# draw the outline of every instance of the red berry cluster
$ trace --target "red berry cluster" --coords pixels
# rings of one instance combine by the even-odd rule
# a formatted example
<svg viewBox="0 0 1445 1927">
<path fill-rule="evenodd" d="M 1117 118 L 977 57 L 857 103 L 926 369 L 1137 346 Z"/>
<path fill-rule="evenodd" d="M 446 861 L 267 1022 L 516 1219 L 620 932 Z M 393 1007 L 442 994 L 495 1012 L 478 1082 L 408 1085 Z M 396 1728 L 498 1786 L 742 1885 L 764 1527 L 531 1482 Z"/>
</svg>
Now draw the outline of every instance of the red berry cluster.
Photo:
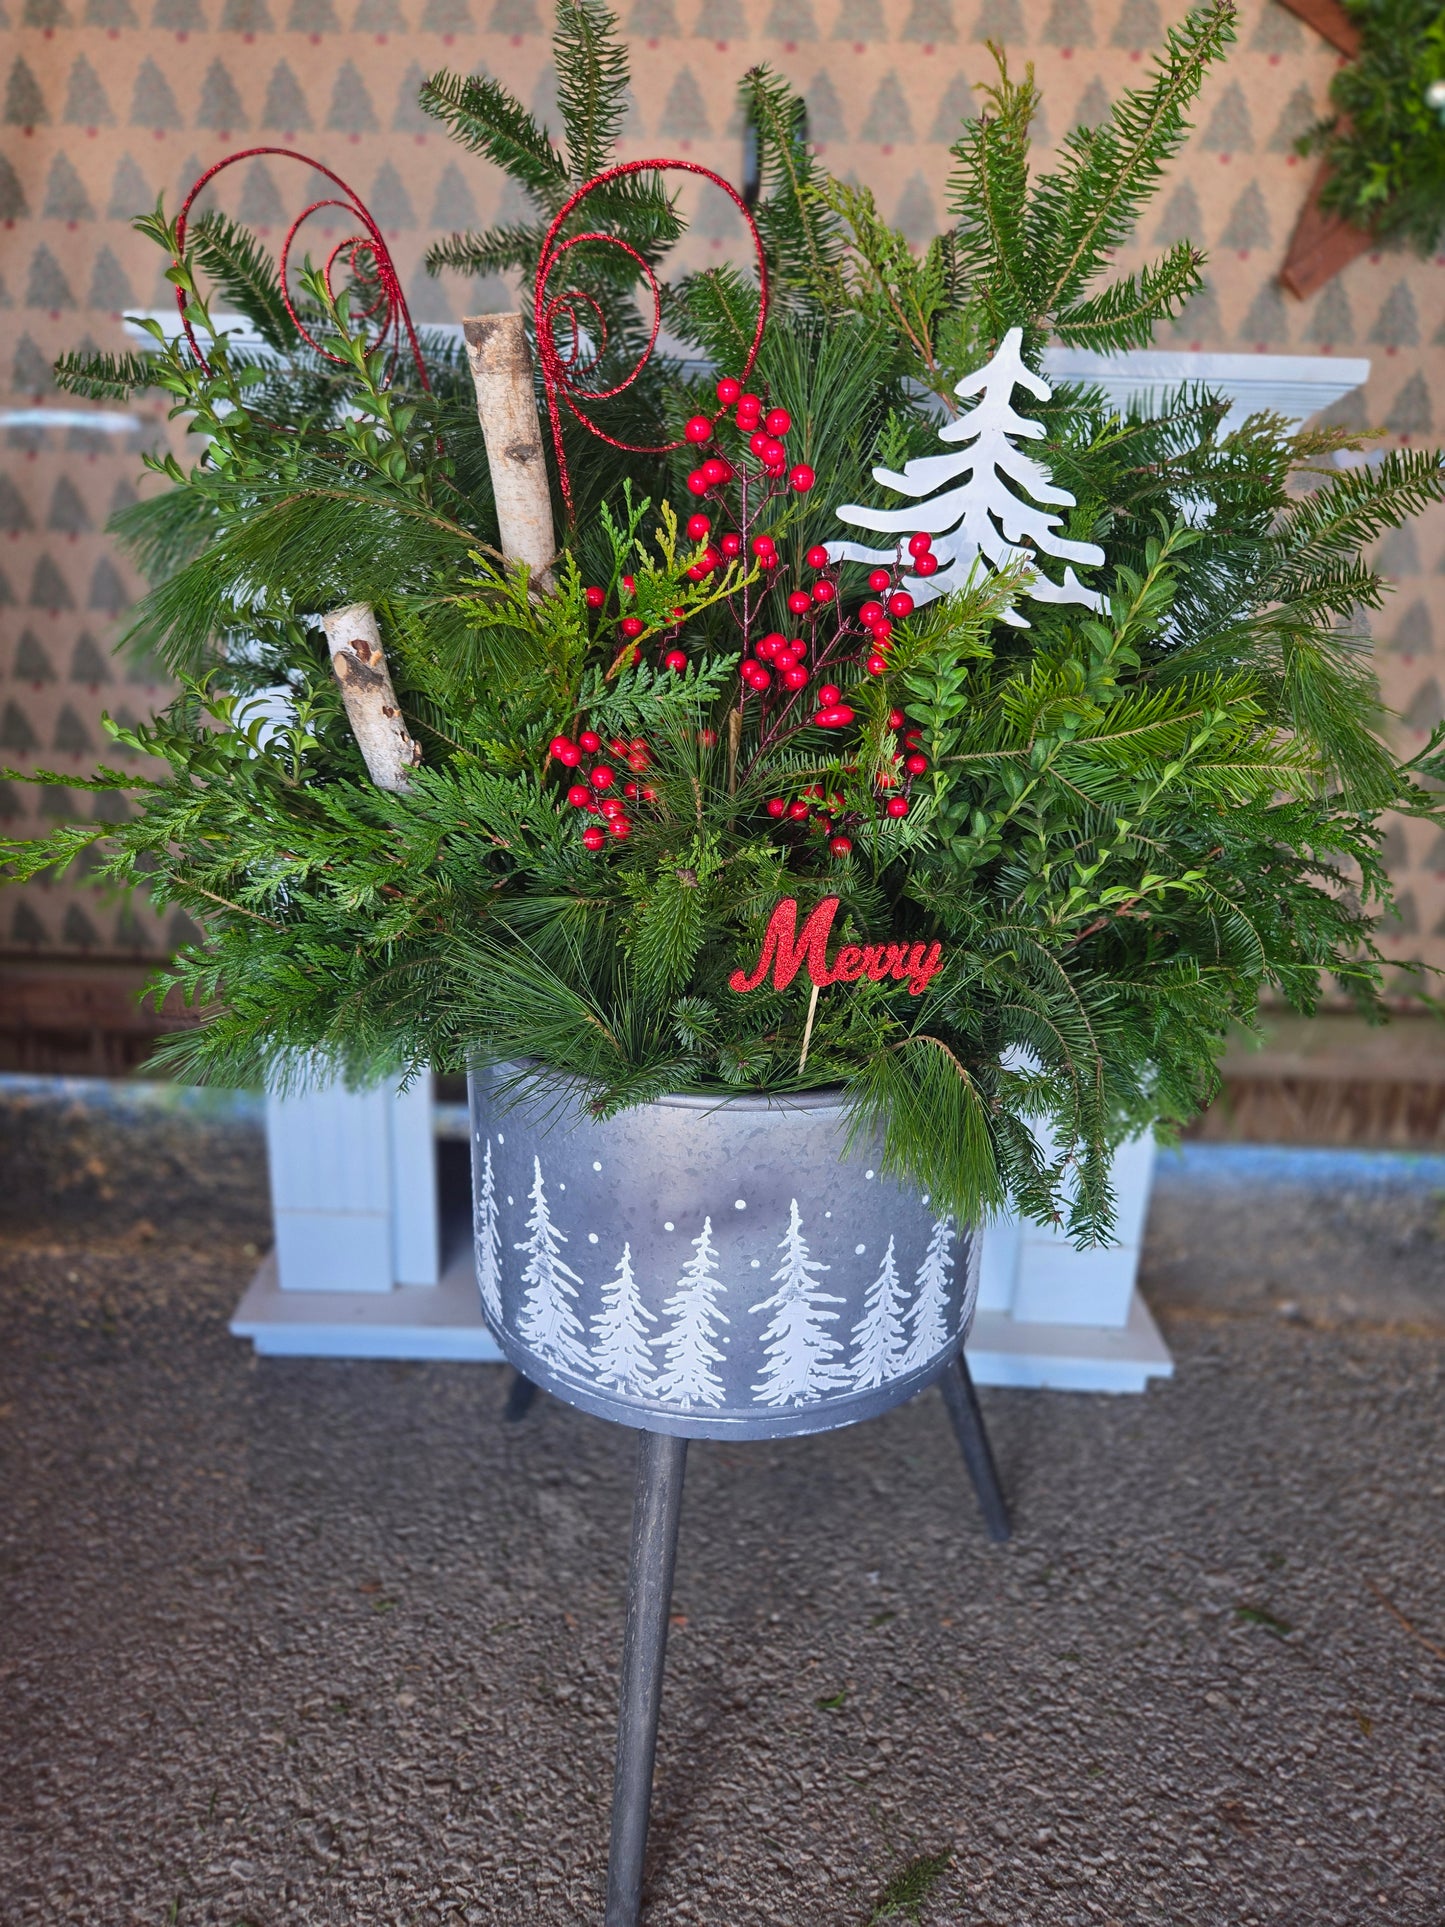
<svg viewBox="0 0 1445 1927">
<path fill-rule="evenodd" d="M 829 851 L 837 859 L 849 854 L 853 847 L 852 840 L 846 834 L 836 833 L 836 817 L 843 807 L 843 800 L 839 795 L 826 793 L 823 784 L 815 783 L 805 788 L 791 803 L 776 795 L 767 802 L 766 809 L 770 816 L 800 828 L 807 827 L 827 837 Z"/>
<path fill-rule="evenodd" d="M 794 801 L 775 795 L 765 805 L 768 815 L 788 827 L 813 830 L 826 836 L 829 853 L 838 860 L 851 854 L 853 842 L 847 831 L 862 822 L 862 811 L 845 811 L 842 797 L 825 793 L 823 785 L 815 783 L 806 787 Z M 902 767 L 902 777 L 894 769 L 879 773 L 875 801 L 881 802 L 885 816 L 897 820 L 909 815 L 909 793 L 913 780 L 927 771 L 930 763 L 920 750 L 921 731 L 908 727 L 904 711 L 895 708 L 888 713 L 889 729 L 903 732 L 903 749 L 894 752 L 893 762 Z M 828 685 L 819 697 L 833 693 Z M 901 787 L 902 794 L 890 794 Z"/>
<path fill-rule="evenodd" d="M 897 584 L 904 568 L 900 563 L 892 569 L 880 568 L 869 573 L 869 588 L 886 600 L 867 599 L 857 611 L 856 621 L 870 645 L 862 656 L 863 668 L 874 676 L 885 674 L 894 621 L 906 618 L 914 610 L 914 598 Z M 803 560 L 816 577 L 810 588 L 798 587 L 787 594 L 788 613 L 814 625 L 832 608 L 839 613 L 835 634 L 817 650 L 823 661 L 838 661 L 855 631 L 852 620 L 837 611 L 839 589 L 837 569 L 823 545 L 809 547 Z M 773 672 L 777 672 L 779 687 L 790 697 L 806 687 L 810 674 L 802 666 L 816 637 L 787 639 L 774 631 L 753 644 L 755 660 L 745 658 L 739 670 L 745 688 L 765 699 L 773 686 Z M 854 722 L 855 713 L 836 684 L 828 680 L 817 691 L 817 708 L 810 720 L 815 727 L 842 728 Z M 922 532 L 911 537 L 908 547 L 916 568 L 919 557 L 933 561 L 930 536 Z"/>
<path fill-rule="evenodd" d="M 784 408 L 766 409 L 759 395 L 743 391 L 741 382 L 731 375 L 719 379 L 716 391 L 720 407 L 716 419 L 697 414 L 688 421 L 683 432 L 687 442 L 700 449 L 714 441 L 719 422 L 732 410 L 738 432 L 746 439 L 747 450 L 768 478 L 803 494 L 812 488 L 816 479 L 813 469 L 806 463 L 789 464 L 785 439 L 792 427 L 791 417 Z M 736 466 L 718 452 L 708 456 L 687 477 L 687 487 L 694 496 L 702 497 L 737 478 Z"/>
<path fill-rule="evenodd" d="M 899 568 L 876 567 L 868 576 L 868 586 L 874 598 L 882 596 L 885 600 L 867 599 L 858 609 L 858 618 L 875 646 L 865 663 L 868 673 L 883 674 L 887 665 L 883 654 L 891 638 L 893 621 L 905 619 L 916 607 L 912 595 L 898 585 Z M 931 548 L 931 535 L 920 531 L 909 538 L 908 549 L 915 574 L 926 576 L 935 572 L 939 564 Z"/>
<path fill-rule="evenodd" d="M 939 568 L 928 532 L 918 532 L 907 541 L 908 560 L 869 572 L 870 597 L 852 614 L 841 605 L 840 569 L 821 543 L 808 548 L 803 559 L 813 578 L 786 593 L 787 611 L 800 636 L 772 629 L 747 649 L 739 671 L 744 694 L 759 697 L 762 754 L 803 727 L 844 730 L 857 719 L 836 676 L 852 660 L 874 677 L 887 673 L 894 623 L 910 616 L 916 604 L 901 582 L 908 569 L 925 578 Z M 690 418 L 683 433 L 702 458 L 686 484 L 695 498 L 717 497 L 688 516 L 685 533 L 698 550 L 686 573 L 696 583 L 737 561 L 766 579 L 782 565 L 775 537 L 755 531 L 758 508 L 791 490 L 804 494 L 814 486 L 815 472 L 805 463 L 789 465 L 786 438 L 794 424 L 785 408 L 769 408 L 731 375 L 717 382 L 718 414 Z M 870 808 L 850 809 L 816 783 L 791 802 L 775 796 L 766 808 L 783 829 L 823 834 L 834 858 L 847 857 L 854 845 L 848 830 L 865 820 Z M 594 851 L 632 832 L 624 797 L 651 799 L 654 792 L 634 781 L 624 784 L 622 797 L 610 794 L 616 776 L 610 764 L 599 762 L 568 791 L 569 802 L 603 821 L 587 823 L 582 841 Z M 906 734 L 891 768 L 880 773 L 871 807 L 894 819 L 908 815 L 911 783 L 929 767 L 901 710 L 892 710 L 888 725 Z M 624 643 L 640 641 L 648 625 L 627 607 L 637 591 L 632 576 L 620 578 L 617 628 Z M 559 736 L 551 749 L 570 768 L 602 747 L 596 733 L 584 730 L 575 744 Z M 688 658 L 677 644 L 685 610 L 678 608 L 665 635 L 661 664 L 671 671 L 685 671 Z M 647 744 L 638 738 L 630 744 L 615 740 L 607 747 L 639 775 L 648 768 Z M 730 413 L 743 444 L 730 460 L 717 449 L 718 430 Z M 734 614 L 746 638 L 752 613 L 747 573 Z M 585 600 L 594 612 L 606 608 L 607 592 L 589 587 Z M 737 508 L 726 507 L 721 492 L 738 483 Z M 715 742 L 713 730 L 700 730 L 700 742 Z"/>
<path fill-rule="evenodd" d="M 700 581 L 726 563 L 741 558 L 744 546 L 743 536 L 736 531 L 725 531 L 713 544 L 711 518 L 700 512 L 696 512 L 687 519 L 686 532 L 691 541 L 708 543 L 702 556 L 688 568 L 687 574 L 690 580 Z M 770 569 L 777 566 L 776 548 L 771 538 L 761 536 L 754 539 L 753 550 L 760 567 Z"/>
<path fill-rule="evenodd" d="M 612 738 L 605 748 L 633 774 L 622 780 L 620 796 L 614 793 L 619 771 L 606 760 L 595 761 L 585 772 L 585 781 L 574 782 L 567 791 L 567 803 L 603 820 L 584 827 L 581 841 L 591 852 L 603 848 L 609 836 L 621 842 L 631 836 L 632 824 L 627 813 L 627 802 L 656 800 L 654 788 L 636 780 L 650 768 L 651 756 L 645 739 L 639 736 L 632 739 Z M 584 759 L 598 756 L 604 746 L 599 734 L 589 729 L 581 731 L 575 741 L 565 736 L 554 737 L 549 746 L 550 755 L 565 768 L 579 771 Z"/>
<path fill-rule="evenodd" d="M 665 639 L 668 645 L 660 658 L 663 667 L 678 674 L 686 669 L 688 658 L 677 645 L 679 631 L 687 612 L 679 606 L 671 610 L 672 624 Z M 648 624 L 637 615 L 625 615 L 618 620 L 617 629 L 624 641 L 635 641 L 645 633 Z M 594 612 L 605 609 L 608 593 L 598 585 L 585 588 L 584 597 L 587 608 Z M 619 586 L 623 597 L 630 598 L 636 594 L 636 581 L 634 575 L 626 574 L 620 578 Z M 700 571 L 692 569 L 688 573 L 696 578 Z"/>
<path fill-rule="evenodd" d="M 787 639 L 781 632 L 773 631 L 762 637 L 754 646 L 756 659 L 745 658 L 740 669 L 740 676 L 745 685 L 761 694 L 771 687 L 775 672 L 782 687 L 793 693 L 805 687 L 810 677 L 804 665 L 808 653 L 806 643 L 800 638 Z"/>
<path fill-rule="evenodd" d="M 788 464 L 784 438 L 792 427 L 791 417 L 782 407 L 765 411 L 760 397 L 745 393 L 736 377 L 724 377 L 716 386 L 721 409 L 716 420 L 699 414 L 689 420 L 684 431 L 686 441 L 699 448 L 713 443 L 718 425 L 729 410 L 735 410 L 736 425 L 762 476 L 752 470 L 750 479 L 763 481 L 765 495 L 791 489 L 804 494 L 814 486 L 815 472 L 805 463 Z M 737 529 L 725 529 L 714 538 L 712 517 L 698 510 L 687 519 L 686 532 L 690 541 L 707 545 L 686 572 L 691 580 L 700 581 L 732 562 L 742 559 L 747 546 L 758 569 L 766 574 L 780 566 L 775 541 L 764 533 L 754 536 L 749 546 Z M 738 479 L 739 468 L 714 449 L 688 477 L 687 486 L 692 495 L 704 498 Z M 667 633 L 661 665 L 678 674 L 687 668 L 687 657 L 678 644 L 678 631 L 686 611 L 673 609 L 674 627 Z M 637 614 L 622 613 L 616 626 L 623 641 L 637 641 L 648 626 Z M 607 607 L 607 592 L 593 585 L 585 590 L 586 606 L 595 613 Z M 623 606 L 635 593 L 635 578 L 625 574 L 619 581 Z M 746 473 L 749 467 L 746 457 L 741 458 Z"/>
</svg>

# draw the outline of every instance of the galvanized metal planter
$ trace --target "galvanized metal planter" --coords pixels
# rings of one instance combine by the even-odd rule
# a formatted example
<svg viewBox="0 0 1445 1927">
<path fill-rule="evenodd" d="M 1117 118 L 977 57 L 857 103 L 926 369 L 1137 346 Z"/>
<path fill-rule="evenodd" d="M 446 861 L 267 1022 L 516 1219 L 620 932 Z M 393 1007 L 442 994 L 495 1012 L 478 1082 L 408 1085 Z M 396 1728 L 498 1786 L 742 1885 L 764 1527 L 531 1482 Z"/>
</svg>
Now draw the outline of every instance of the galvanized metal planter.
<svg viewBox="0 0 1445 1927">
<path fill-rule="evenodd" d="M 504 1352 L 521 1373 L 567 1403 L 637 1428 L 680 1436 L 768 1438 L 828 1430 L 878 1415 L 934 1381 L 957 1355 L 973 1319 L 980 1238 L 921 1195 L 881 1175 L 881 1142 L 861 1143 L 844 1159 L 849 1114 L 836 1090 L 773 1098 L 671 1095 L 599 1123 L 544 1077 L 521 1103 L 500 1101 L 494 1073 L 470 1079 L 477 1268 L 484 1312 Z"/>
</svg>

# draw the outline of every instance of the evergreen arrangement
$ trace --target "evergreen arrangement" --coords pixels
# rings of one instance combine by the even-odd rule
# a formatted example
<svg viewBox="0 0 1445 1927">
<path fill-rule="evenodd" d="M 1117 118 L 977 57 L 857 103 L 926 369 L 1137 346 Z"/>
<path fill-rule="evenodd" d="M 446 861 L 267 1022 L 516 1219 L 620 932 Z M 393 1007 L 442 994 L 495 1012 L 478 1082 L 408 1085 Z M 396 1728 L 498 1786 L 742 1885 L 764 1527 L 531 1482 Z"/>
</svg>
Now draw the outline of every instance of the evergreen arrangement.
<svg viewBox="0 0 1445 1927">
<path fill-rule="evenodd" d="M 842 1084 L 861 1128 L 884 1125 L 888 1160 L 963 1224 L 1006 1200 L 1087 1240 L 1109 1231 L 1109 1151 L 1131 1129 L 1181 1123 L 1212 1093 L 1223 1036 L 1270 990 L 1307 1012 L 1331 979 L 1371 1009 L 1382 979 L 1372 932 L 1390 897 L 1380 855 L 1382 811 L 1440 816 L 1441 735 L 1408 763 L 1393 755 L 1355 614 L 1383 598 L 1366 546 L 1442 493 L 1438 457 L 1413 449 L 1343 470 L 1327 459 L 1352 439 L 1259 415 L 1226 434 L 1224 402 L 1197 387 L 1121 416 L 1094 389 L 1039 380 L 1043 346 L 1137 347 L 1200 286 L 1200 251 L 1182 242 L 1133 275 L 1110 265 L 1187 134 L 1190 102 L 1234 32 L 1227 0 L 1210 0 L 1170 33 L 1152 72 L 1098 127 L 1070 133 L 1051 172 L 1030 173 L 1034 83 L 1004 68 L 954 142 L 950 226 L 919 253 L 807 149 L 801 100 L 764 68 L 742 83 L 763 166 L 757 215 L 772 303 L 754 366 L 758 277 L 727 265 L 660 283 L 663 320 L 678 345 L 588 412 L 628 453 L 562 413 L 572 515 L 553 474 L 559 553 L 542 579 L 505 562 L 465 360 L 429 342 L 430 388 L 366 340 L 367 272 L 336 297 L 310 272 L 294 296 L 335 360 L 297 344 L 270 261 L 245 230 L 213 214 L 177 241 L 162 209 L 140 223 L 169 254 L 205 359 L 159 339 L 147 356 L 65 364 L 62 379 L 86 395 L 158 387 L 200 439 L 195 461 L 157 460 L 157 487 L 114 525 L 151 580 L 127 640 L 162 657 L 182 684 L 168 711 L 119 740 L 157 760 L 152 778 L 102 770 L 89 784 L 108 816 L 7 850 L 21 878 L 98 851 L 101 875 L 183 906 L 207 934 L 161 974 L 205 1011 L 161 1056 L 187 1077 L 282 1084 L 326 1068 L 353 1079 L 526 1058 L 581 1083 L 601 1116 L 669 1091 L 776 1092 Z M 556 37 L 560 139 L 490 79 L 436 75 L 423 100 L 463 146 L 502 165 L 529 197 L 536 219 L 444 244 L 439 264 L 535 274 L 549 223 L 611 157 L 628 83 L 624 49 L 598 0 L 562 0 Z M 562 233 L 614 232 L 633 252 L 587 242 L 566 257 L 589 390 L 618 388 L 647 342 L 637 294 L 683 228 L 665 176 L 624 176 L 569 214 Z M 373 608 L 418 764 L 395 790 L 370 783 L 331 668 L 321 616 L 358 601 Z M 833 936 L 863 960 L 850 986 L 731 989 L 782 899 L 837 905 Z M 705 1364 L 715 1314 L 706 1226 L 671 1309 L 690 1310 Z M 969 413 L 970 378 L 1006 351 L 1017 360 L 987 436 Z M 268 346 L 243 354 L 214 316 L 238 307 Z M 909 982 L 889 961 L 938 943 L 942 966 Z M 856 561 L 837 510 L 890 538 Z M 962 519 L 898 504 L 948 484 Z M 1004 545 L 960 534 L 986 512 Z M 535 1264 L 567 1271 L 539 1227 Z"/>
<path fill-rule="evenodd" d="M 1323 153 L 1329 172 L 1320 201 L 1383 241 L 1407 244 L 1424 256 L 1435 252 L 1445 234 L 1445 17 L 1438 0 L 1341 0 L 1360 31 L 1360 54 L 1333 77 L 1330 92 L 1334 113 L 1300 143 L 1303 150 Z"/>
</svg>

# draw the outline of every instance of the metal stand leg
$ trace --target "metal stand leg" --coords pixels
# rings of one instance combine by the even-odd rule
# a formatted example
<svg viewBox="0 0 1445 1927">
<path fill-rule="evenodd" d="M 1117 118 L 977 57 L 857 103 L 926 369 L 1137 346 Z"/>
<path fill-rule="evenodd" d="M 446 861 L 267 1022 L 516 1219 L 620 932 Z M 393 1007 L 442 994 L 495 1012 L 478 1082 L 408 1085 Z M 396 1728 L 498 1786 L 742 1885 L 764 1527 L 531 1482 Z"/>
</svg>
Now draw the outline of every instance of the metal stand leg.
<svg viewBox="0 0 1445 1927">
<path fill-rule="evenodd" d="M 640 1914 L 644 1861 L 687 1444 L 687 1439 L 643 1431 L 639 1436 L 611 1832 L 605 1927 L 637 1927 Z"/>
<path fill-rule="evenodd" d="M 939 1381 L 949 1417 L 977 1496 L 990 1538 L 998 1544 L 1011 1537 L 1011 1521 L 972 1379 L 962 1349 Z"/>
<path fill-rule="evenodd" d="M 517 1423 L 526 1415 L 537 1395 L 538 1387 L 518 1371 L 514 1373 L 503 1414 L 504 1423 Z"/>
</svg>

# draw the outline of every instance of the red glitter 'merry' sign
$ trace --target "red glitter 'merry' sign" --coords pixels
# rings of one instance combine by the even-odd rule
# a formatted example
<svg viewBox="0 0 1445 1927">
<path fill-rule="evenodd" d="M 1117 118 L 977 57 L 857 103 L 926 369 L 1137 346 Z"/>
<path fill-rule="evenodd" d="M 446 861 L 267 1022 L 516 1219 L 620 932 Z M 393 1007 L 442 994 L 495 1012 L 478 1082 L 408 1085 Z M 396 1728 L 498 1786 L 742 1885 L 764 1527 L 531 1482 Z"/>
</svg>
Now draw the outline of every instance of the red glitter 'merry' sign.
<svg viewBox="0 0 1445 1927">
<path fill-rule="evenodd" d="M 763 984 L 771 971 L 773 988 L 785 990 L 805 963 L 813 986 L 870 981 L 906 981 L 911 995 L 920 996 L 943 965 L 940 942 L 842 944 L 829 964 L 827 948 L 840 898 L 828 895 L 817 904 L 798 931 L 796 898 L 781 899 L 771 914 L 758 960 L 752 971 L 736 970 L 728 981 L 733 992 L 748 993 Z"/>
</svg>

